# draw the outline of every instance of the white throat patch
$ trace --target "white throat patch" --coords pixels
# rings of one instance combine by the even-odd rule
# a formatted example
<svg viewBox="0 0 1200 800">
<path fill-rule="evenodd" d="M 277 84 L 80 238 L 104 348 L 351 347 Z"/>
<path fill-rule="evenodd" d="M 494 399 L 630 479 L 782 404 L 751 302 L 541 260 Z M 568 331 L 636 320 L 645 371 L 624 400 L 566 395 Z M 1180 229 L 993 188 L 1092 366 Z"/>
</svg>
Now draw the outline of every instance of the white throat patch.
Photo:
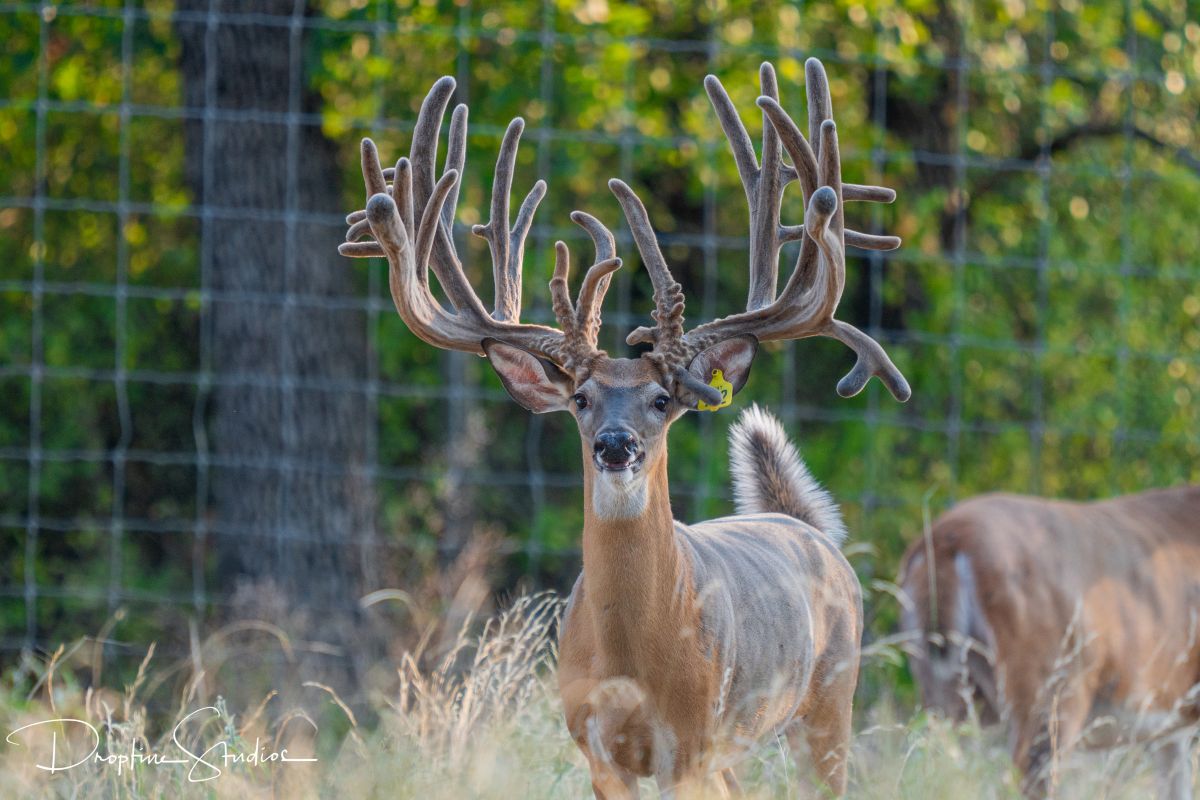
<svg viewBox="0 0 1200 800">
<path fill-rule="evenodd" d="M 619 472 L 602 471 L 596 470 L 593 476 L 592 504 L 594 512 L 599 519 L 611 520 L 637 518 L 643 514 L 647 504 L 647 484 L 644 474 L 634 474 L 628 470 Z"/>
</svg>

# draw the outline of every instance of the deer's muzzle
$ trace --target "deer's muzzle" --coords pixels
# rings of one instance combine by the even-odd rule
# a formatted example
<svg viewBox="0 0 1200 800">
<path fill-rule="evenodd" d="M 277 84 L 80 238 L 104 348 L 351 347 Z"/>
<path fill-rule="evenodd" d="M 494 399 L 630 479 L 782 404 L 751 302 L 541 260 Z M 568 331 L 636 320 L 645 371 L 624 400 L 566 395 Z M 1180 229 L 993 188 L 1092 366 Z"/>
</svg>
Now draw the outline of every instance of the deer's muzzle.
<svg viewBox="0 0 1200 800">
<path fill-rule="evenodd" d="M 596 435 L 593 447 L 596 466 L 602 470 L 619 471 L 631 468 L 639 464 L 644 455 L 636 437 L 632 432 L 624 430 L 605 430 Z"/>
</svg>

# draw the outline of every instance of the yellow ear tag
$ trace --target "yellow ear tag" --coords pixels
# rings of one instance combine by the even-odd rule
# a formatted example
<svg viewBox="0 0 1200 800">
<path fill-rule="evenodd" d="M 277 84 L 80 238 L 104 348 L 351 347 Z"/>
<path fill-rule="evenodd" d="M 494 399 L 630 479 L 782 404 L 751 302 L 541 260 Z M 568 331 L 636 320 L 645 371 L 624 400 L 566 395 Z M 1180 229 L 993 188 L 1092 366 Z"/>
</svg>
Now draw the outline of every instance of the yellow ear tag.
<svg viewBox="0 0 1200 800">
<path fill-rule="evenodd" d="M 704 411 L 710 411 L 715 412 L 722 408 L 729 406 L 732 402 L 733 388 L 732 384 L 725 379 L 722 370 L 714 369 L 712 375 L 709 385 L 717 389 L 721 394 L 721 402 L 717 405 L 713 406 L 701 401 L 698 404 L 697 409 Z"/>
</svg>

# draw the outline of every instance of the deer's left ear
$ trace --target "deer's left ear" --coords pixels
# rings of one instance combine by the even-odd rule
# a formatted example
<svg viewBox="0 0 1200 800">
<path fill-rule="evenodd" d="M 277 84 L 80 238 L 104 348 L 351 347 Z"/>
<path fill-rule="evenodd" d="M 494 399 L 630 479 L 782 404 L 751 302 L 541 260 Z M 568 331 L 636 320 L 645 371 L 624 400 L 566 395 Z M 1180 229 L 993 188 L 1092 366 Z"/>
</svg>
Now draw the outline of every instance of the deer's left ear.
<svg viewBox="0 0 1200 800">
<path fill-rule="evenodd" d="M 723 402 L 720 390 L 711 385 L 719 370 L 723 379 L 731 385 L 733 395 L 741 390 L 747 381 L 750 369 L 757 351 L 758 339 L 751 335 L 741 335 L 724 340 L 704 350 L 693 358 L 686 370 L 680 368 L 676 373 L 676 393 L 681 403 L 694 408 L 701 401 L 714 406 Z"/>
<path fill-rule="evenodd" d="M 502 343 L 493 339 L 485 339 L 482 343 L 485 353 L 510 396 L 528 410 L 538 414 L 567 409 L 573 390 L 573 383 L 570 377 L 556 365 L 523 349 Z"/>
</svg>

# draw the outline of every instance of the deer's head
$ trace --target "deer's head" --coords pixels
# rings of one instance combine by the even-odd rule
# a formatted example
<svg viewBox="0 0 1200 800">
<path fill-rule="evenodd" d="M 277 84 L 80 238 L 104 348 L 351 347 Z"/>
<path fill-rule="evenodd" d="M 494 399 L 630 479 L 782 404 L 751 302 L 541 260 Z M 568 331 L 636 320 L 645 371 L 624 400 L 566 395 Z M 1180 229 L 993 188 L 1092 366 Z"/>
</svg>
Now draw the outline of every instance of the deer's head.
<svg viewBox="0 0 1200 800">
<path fill-rule="evenodd" d="M 901 402 L 911 394 L 907 383 L 877 342 L 851 325 L 832 318 L 845 283 L 845 244 L 878 250 L 898 247 L 899 238 L 864 234 L 843 228 L 842 205 L 845 200 L 893 201 L 892 189 L 842 183 L 836 128 L 831 116 L 827 78 L 820 62 L 810 58 L 806 66 L 811 144 L 779 104 L 775 73 L 768 63 L 760 71 L 764 125 L 761 163 L 726 91 L 713 75 L 704 83 L 732 149 L 750 208 L 749 294 L 745 311 L 684 330 L 684 293 L 670 273 L 642 202 L 623 181 L 610 181 L 654 286 L 654 325 L 633 330 L 626 342 L 652 346 L 638 358 L 612 358 L 597 347 L 602 302 L 613 272 L 621 266 L 611 232 L 596 218 L 577 210 L 570 217 L 588 232 L 597 252 L 573 303 L 568 290 L 569 254 L 564 242 L 556 243 L 556 264 L 550 287 L 557 327 L 519 322 L 524 241 L 547 185 L 539 180 L 520 206 L 515 225 L 510 226 L 509 199 L 522 119 L 512 120 L 502 142 L 493 185 L 490 222 L 472 230 L 490 243 L 496 300 L 489 313 L 467 280 L 450 234 L 465 157 L 467 108 L 459 104 L 452 113 L 446 164 L 439 179 L 434 164 L 439 132 L 455 83 L 449 76 L 437 81 L 426 98 L 415 126 L 410 156 L 382 170 L 374 143 L 363 140 L 362 165 L 367 191 L 366 209 L 349 215 L 344 256 L 387 256 L 392 296 L 400 316 L 417 336 L 434 346 L 486 355 L 512 398 L 534 413 L 566 411 L 577 419 L 593 496 L 611 498 L 594 509 L 603 516 L 637 515 L 648 471 L 665 466 L 666 431 L 686 410 L 721 404 L 744 386 L 759 342 L 821 336 L 837 338 L 857 352 L 857 364 L 838 385 L 840 395 L 853 396 L 876 374 Z M 792 180 L 800 183 L 806 209 L 802 226 L 780 224 L 782 191 Z M 802 243 L 794 271 L 777 297 L 779 250 L 784 243 L 798 240 Z M 448 311 L 430 290 L 428 271 L 432 269 L 454 309 Z"/>
</svg>

